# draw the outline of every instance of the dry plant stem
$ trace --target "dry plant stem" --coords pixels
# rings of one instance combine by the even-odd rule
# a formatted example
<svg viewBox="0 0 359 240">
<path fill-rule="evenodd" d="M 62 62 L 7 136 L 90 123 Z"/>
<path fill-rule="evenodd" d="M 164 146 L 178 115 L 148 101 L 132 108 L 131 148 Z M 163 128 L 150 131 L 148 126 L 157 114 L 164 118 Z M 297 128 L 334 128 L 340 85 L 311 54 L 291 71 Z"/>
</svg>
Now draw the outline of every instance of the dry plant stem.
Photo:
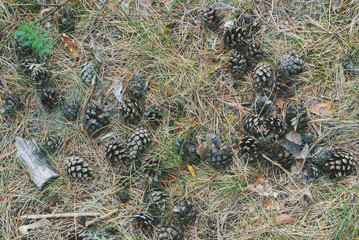
<svg viewBox="0 0 359 240">
<path fill-rule="evenodd" d="M 86 227 L 89 226 L 96 224 L 96 223 L 109 217 L 118 212 L 118 210 L 120 209 L 116 208 L 114 209 L 108 213 L 103 215 L 98 218 L 96 218 L 87 223 L 86 222 Z"/>
<path fill-rule="evenodd" d="M 46 218 L 44 219 L 53 218 L 60 218 L 79 217 L 97 217 L 101 215 L 100 213 L 96 212 L 84 212 L 82 213 L 68 213 L 42 214 L 28 215 L 20 216 L 20 220 L 33 219 L 37 219 Z"/>
<path fill-rule="evenodd" d="M 279 164 L 280 163 L 275 162 L 268 157 L 266 155 L 262 154 L 262 157 L 269 161 L 270 162 L 274 165 L 279 167 L 282 170 L 288 175 L 288 177 L 297 189 L 303 194 L 304 194 L 304 193 L 300 187 L 296 184 L 294 180 L 291 176 L 290 172 L 289 172 Z"/>
<path fill-rule="evenodd" d="M 50 222 L 44 218 L 40 220 L 39 220 L 36 222 L 31 224 L 25 225 L 23 225 L 18 228 L 20 233 L 23 234 L 28 234 L 28 230 L 33 230 L 39 228 L 44 225 Z"/>
</svg>

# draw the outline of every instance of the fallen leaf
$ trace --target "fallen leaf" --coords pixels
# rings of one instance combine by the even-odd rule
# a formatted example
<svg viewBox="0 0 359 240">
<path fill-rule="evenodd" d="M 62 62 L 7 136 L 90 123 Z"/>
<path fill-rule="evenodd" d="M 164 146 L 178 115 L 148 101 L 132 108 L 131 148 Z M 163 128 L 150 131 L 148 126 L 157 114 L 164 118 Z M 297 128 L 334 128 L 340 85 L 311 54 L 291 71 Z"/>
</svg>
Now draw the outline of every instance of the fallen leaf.
<svg viewBox="0 0 359 240">
<path fill-rule="evenodd" d="M 197 149 L 196 147 L 196 151 L 200 156 L 201 160 L 205 160 L 207 157 L 210 149 L 209 148 L 208 144 L 205 142 L 200 142 L 198 145 Z"/>
<path fill-rule="evenodd" d="M 310 110 L 313 112 L 319 113 L 330 114 L 334 113 L 333 102 L 331 101 L 326 101 L 325 103 L 321 103 L 313 102 L 312 108 Z"/>
<path fill-rule="evenodd" d="M 273 203 L 272 201 L 268 200 L 263 200 L 262 203 L 266 208 L 268 210 L 279 210 L 281 209 L 278 203 Z"/>
<path fill-rule="evenodd" d="M 263 175 L 259 174 L 255 181 L 247 186 L 247 190 L 250 192 L 256 193 L 259 195 L 268 197 L 269 196 L 273 196 L 275 199 L 278 195 L 278 193 L 273 191 L 271 186 L 268 180 Z"/>
<path fill-rule="evenodd" d="M 77 48 L 75 40 L 71 39 L 67 34 L 63 33 L 62 33 L 60 37 L 60 38 L 64 44 L 65 49 L 69 50 L 72 54 L 73 56 L 77 57 L 78 55 L 77 51 L 76 50 Z"/>
<path fill-rule="evenodd" d="M 287 151 L 292 154 L 294 158 L 296 158 L 300 157 L 300 151 L 301 153 L 300 147 L 301 146 L 297 144 L 290 141 L 286 139 L 284 143 L 284 146 Z"/>
<path fill-rule="evenodd" d="M 295 222 L 295 219 L 293 217 L 288 214 L 282 214 L 276 217 L 276 221 L 278 225 L 282 225 L 289 224 Z"/>
<path fill-rule="evenodd" d="M 302 159 L 306 159 L 309 153 L 309 148 L 308 144 L 305 144 L 305 145 L 302 150 L 300 154 L 300 155 Z"/>
<path fill-rule="evenodd" d="M 292 131 L 286 135 L 286 139 L 296 144 L 301 145 L 302 143 L 302 139 L 300 134 L 296 132 Z"/>
<path fill-rule="evenodd" d="M 194 170 L 192 166 L 188 164 L 187 167 L 191 175 L 191 176 L 195 177 L 196 175 Z"/>
<path fill-rule="evenodd" d="M 241 209 L 245 211 L 248 210 L 249 213 L 251 213 L 255 212 L 255 207 L 254 207 L 250 205 L 249 206 L 245 206 Z"/>
</svg>

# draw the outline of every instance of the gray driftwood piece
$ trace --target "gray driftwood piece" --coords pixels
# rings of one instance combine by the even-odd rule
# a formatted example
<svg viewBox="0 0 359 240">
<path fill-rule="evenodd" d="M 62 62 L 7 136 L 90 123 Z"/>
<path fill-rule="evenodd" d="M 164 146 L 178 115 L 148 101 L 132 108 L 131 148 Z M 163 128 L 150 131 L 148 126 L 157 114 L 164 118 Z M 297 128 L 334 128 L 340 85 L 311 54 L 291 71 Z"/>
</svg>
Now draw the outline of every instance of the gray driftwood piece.
<svg viewBox="0 0 359 240">
<path fill-rule="evenodd" d="M 30 177 L 30 178 L 40 190 L 51 180 L 59 177 L 58 173 L 49 161 L 46 156 L 41 149 L 37 146 L 36 141 L 31 141 L 16 137 L 17 156 Z"/>
</svg>

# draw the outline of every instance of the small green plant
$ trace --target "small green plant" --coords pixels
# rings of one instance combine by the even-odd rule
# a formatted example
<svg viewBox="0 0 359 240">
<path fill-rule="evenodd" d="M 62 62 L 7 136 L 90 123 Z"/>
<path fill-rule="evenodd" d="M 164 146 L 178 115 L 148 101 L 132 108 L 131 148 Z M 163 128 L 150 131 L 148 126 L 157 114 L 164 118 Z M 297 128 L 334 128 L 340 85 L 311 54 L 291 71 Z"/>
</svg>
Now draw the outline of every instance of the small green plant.
<svg viewBox="0 0 359 240">
<path fill-rule="evenodd" d="M 54 46 L 55 42 L 47 43 L 52 39 L 48 37 L 45 37 L 49 34 L 50 30 L 50 29 L 44 33 L 43 32 L 43 35 L 34 22 L 23 22 L 25 23 L 19 25 L 17 31 L 13 34 L 16 36 L 20 36 L 15 41 L 20 42 L 27 46 L 31 47 L 33 50 L 39 54 L 39 56 L 43 56 L 43 55 L 51 52 L 51 48 Z"/>
</svg>

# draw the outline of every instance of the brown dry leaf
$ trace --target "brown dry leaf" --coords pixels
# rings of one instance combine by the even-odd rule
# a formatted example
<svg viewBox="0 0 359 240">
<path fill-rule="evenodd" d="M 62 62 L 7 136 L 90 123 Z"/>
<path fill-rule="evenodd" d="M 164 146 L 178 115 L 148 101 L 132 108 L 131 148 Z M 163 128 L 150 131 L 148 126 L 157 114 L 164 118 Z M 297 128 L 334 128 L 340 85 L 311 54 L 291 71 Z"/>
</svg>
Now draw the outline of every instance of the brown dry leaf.
<svg viewBox="0 0 359 240">
<path fill-rule="evenodd" d="M 310 110 L 313 112 L 319 113 L 330 114 L 334 113 L 333 102 L 331 101 L 326 101 L 325 103 L 321 103 L 313 102 L 312 108 Z"/>
<path fill-rule="evenodd" d="M 206 142 L 204 143 L 200 142 L 197 148 L 196 149 L 197 153 L 200 155 L 201 160 L 205 160 L 207 158 L 209 151 L 209 147 L 207 143 Z"/>
<path fill-rule="evenodd" d="M 62 33 L 60 37 L 60 38 L 64 44 L 65 49 L 69 50 L 72 54 L 73 56 L 77 57 L 78 55 L 77 51 L 76 50 L 77 48 L 75 40 L 71 39 L 67 34 L 63 33 Z"/>
<path fill-rule="evenodd" d="M 296 144 L 301 145 L 302 143 L 302 139 L 300 134 L 296 132 L 292 131 L 286 135 L 286 139 Z"/>
<path fill-rule="evenodd" d="M 255 212 L 255 207 L 251 206 L 252 205 L 249 205 L 245 206 L 241 209 L 245 211 L 248 210 L 249 213 L 251 213 Z"/>
<path fill-rule="evenodd" d="M 281 209 L 278 203 L 273 203 L 272 201 L 268 200 L 263 200 L 262 203 L 266 208 L 268 210 L 279 210 Z"/>
<path fill-rule="evenodd" d="M 302 150 L 300 154 L 300 155 L 302 159 L 306 159 L 309 154 L 309 148 L 308 144 L 305 144 L 305 145 Z"/>
<path fill-rule="evenodd" d="M 247 189 L 249 192 L 253 192 L 259 194 L 257 195 L 266 196 L 266 197 L 273 196 L 275 199 L 278 195 L 278 193 L 273 191 L 273 190 L 268 180 L 263 175 L 259 174 L 256 180 L 252 183 L 247 186 Z"/>
<path fill-rule="evenodd" d="M 282 214 L 276 217 L 276 221 L 278 225 L 282 225 L 289 224 L 295 222 L 295 220 L 291 215 L 287 214 Z"/>
</svg>

